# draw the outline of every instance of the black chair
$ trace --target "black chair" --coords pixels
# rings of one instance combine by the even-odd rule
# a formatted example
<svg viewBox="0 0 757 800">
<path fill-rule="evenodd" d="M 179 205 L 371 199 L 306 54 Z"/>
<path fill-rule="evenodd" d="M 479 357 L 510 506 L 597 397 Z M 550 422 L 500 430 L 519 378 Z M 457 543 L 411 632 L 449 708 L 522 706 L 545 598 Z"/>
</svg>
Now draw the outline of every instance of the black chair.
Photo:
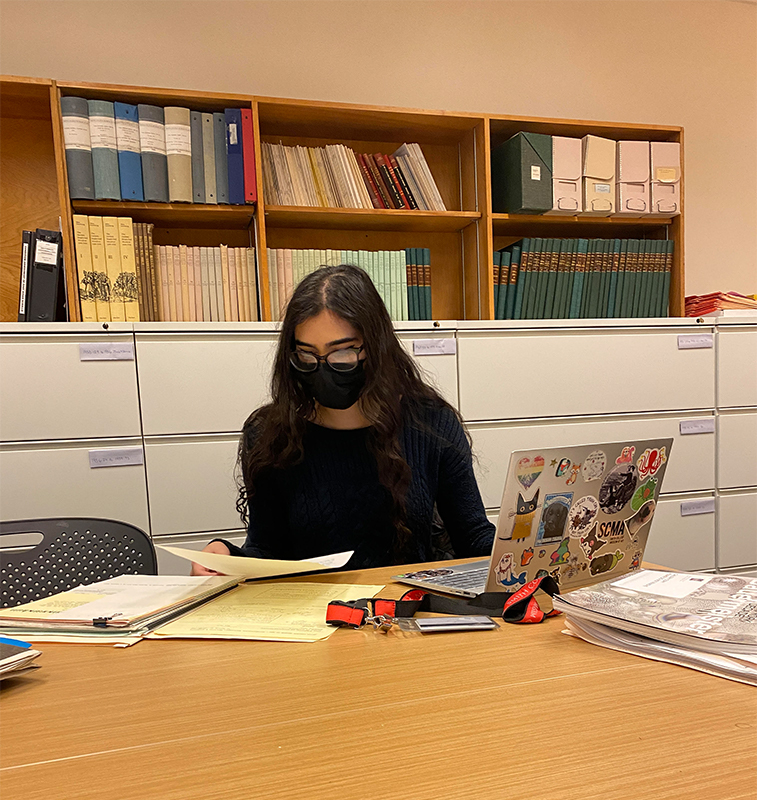
<svg viewBox="0 0 757 800">
<path fill-rule="evenodd" d="M 0 608 L 7 608 L 40 599 L 84 584 L 88 584 L 123 574 L 157 574 L 157 562 L 154 548 L 148 535 L 130 524 L 102 519 L 80 518 L 76 519 L 43 519 L 0 522 Z M 32 545 L 24 544 L 29 534 L 42 534 L 42 540 Z"/>
</svg>

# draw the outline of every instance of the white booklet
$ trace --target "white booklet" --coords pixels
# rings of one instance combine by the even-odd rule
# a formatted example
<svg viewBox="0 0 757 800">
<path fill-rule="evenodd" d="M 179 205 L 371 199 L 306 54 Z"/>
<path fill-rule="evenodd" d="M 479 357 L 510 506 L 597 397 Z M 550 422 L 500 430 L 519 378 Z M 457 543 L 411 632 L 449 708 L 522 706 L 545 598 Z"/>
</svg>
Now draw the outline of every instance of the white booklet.
<svg viewBox="0 0 757 800">
<path fill-rule="evenodd" d="M 223 575 L 232 575 L 247 579 L 270 578 L 340 568 L 348 562 L 354 551 L 350 551 L 299 561 L 254 558 L 212 553 L 165 545 L 157 544 L 161 549 L 215 571 Z"/>
<path fill-rule="evenodd" d="M 653 570 L 640 570 L 618 579 L 613 579 L 555 597 L 553 601 L 556 609 L 565 612 L 566 617 L 597 623 L 663 642 L 705 652 L 722 654 L 757 653 L 757 578 L 737 575 L 669 572 Z"/>
</svg>

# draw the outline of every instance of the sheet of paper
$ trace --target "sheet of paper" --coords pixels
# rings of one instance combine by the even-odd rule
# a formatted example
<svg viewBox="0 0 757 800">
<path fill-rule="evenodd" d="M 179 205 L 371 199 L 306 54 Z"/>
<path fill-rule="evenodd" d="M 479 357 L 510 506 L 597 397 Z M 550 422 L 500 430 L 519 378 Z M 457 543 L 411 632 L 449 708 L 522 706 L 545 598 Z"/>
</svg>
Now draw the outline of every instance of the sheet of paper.
<svg viewBox="0 0 757 800">
<path fill-rule="evenodd" d="M 687 596 L 703 586 L 715 577 L 714 575 L 695 575 L 683 573 L 674 573 L 659 571 L 640 570 L 614 582 L 611 586 L 672 598 L 682 598 Z"/>
<path fill-rule="evenodd" d="M 346 564 L 354 551 L 349 551 L 302 561 L 250 558 L 212 553 L 158 544 L 160 548 L 180 557 L 194 562 L 225 575 L 235 575 L 247 578 L 263 578 L 310 572 L 329 568 L 336 569 Z"/>
<path fill-rule="evenodd" d="M 244 584 L 150 633 L 147 638 L 199 638 L 313 642 L 326 638 L 337 629 L 325 623 L 326 607 L 331 600 L 350 600 L 375 596 L 384 586 L 287 582 L 287 583 Z"/>
</svg>

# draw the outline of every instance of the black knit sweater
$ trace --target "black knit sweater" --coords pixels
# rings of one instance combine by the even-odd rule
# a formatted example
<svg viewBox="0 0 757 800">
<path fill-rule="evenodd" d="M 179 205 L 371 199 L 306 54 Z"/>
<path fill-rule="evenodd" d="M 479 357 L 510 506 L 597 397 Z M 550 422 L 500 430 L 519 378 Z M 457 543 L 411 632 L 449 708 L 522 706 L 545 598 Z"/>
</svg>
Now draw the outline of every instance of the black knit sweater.
<svg viewBox="0 0 757 800">
<path fill-rule="evenodd" d="M 309 423 L 303 440 L 304 458 L 298 465 L 282 470 L 273 470 L 258 479 L 254 495 L 250 498 L 248 536 L 242 549 L 225 541 L 232 554 L 268 558 L 301 559 L 350 550 L 355 551 L 345 570 L 394 564 L 390 494 L 379 482 L 375 458 L 366 446 L 371 429 L 336 430 Z M 426 405 L 411 416 L 407 409 L 400 439 L 404 457 L 411 468 L 412 478 L 406 501 L 407 523 L 413 536 L 402 560 L 408 563 L 429 561 L 435 558 L 431 543 L 433 515 L 435 503 L 458 557 L 489 555 L 495 528 L 487 519 L 473 472 L 471 453 L 466 436 L 456 416 L 449 409 Z"/>
</svg>

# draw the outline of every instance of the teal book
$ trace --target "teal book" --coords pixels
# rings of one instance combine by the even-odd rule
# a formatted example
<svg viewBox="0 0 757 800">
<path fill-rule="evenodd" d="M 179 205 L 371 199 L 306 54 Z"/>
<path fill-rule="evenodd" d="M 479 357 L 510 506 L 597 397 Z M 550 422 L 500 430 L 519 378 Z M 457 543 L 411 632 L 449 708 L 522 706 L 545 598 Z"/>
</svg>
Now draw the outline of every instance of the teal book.
<svg viewBox="0 0 757 800">
<path fill-rule="evenodd" d="M 413 284 L 413 293 L 412 291 L 414 314 L 414 320 L 423 320 L 423 312 L 421 300 L 421 279 L 419 269 L 418 248 L 408 248 L 410 260 L 411 272 Z"/>
<path fill-rule="evenodd" d="M 577 264 L 579 255 L 580 239 L 578 238 L 569 239 L 569 258 L 567 268 L 565 295 L 563 303 L 562 315 L 564 319 L 570 318 L 570 313 L 574 279 L 576 274 Z"/>
<path fill-rule="evenodd" d="M 669 312 L 669 298 L 672 268 L 674 253 L 674 240 L 667 240 L 665 252 L 665 267 L 662 294 L 660 300 L 659 316 L 668 316 Z"/>
<path fill-rule="evenodd" d="M 634 239 L 629 241 L 629 246 L 625 276 L 622 304 L 621 317 L 626 318 L 630 318 L 632 314 L 633 299 L 635 288 L 639 255 L 640 240 Z"/>
<path fill-rule="evenodd" d="M 511 253 L 510 259 L 509 282 L 504 315 L 503 319 L 513 319 L 516 299 L 517 289 L 520 277 L 521 251 L 526 252 L 527 248 L 526 242 L 529 241 L 524 239 L 511 245 L 508 249 Z"/>
<path fill-rule="evenodd" d="M 599 239 L 596 244 L 591 290 L 589 301 L 589 306 L 587 316 L 594 318 L 600 318 L 601 314 L 600 306 L 601 302 L 607 242 L 607 240 Z"/>
<path fill-rule="evenodd" d="M 501 256 L 500 251 L 493 251 L 493 267 L 492 271 L 493 277 L 493 307 L 494 319 L 497 319 L 497 311 L 500 291 L 501 269 Z"/>
<path fill-rule="evenodd" d="M 596 246 L 596 239 L 590 239 L 587 243 L 586 259 L 585 264 L 583 284 L 581 296 L 579 318 L 584 318 L 588 317 L 589 300 L 593 278 L 594 262 L 594 253 Z"/>
<path fill-rule="evenodd" d="M 392 256 L 395 261 L 400 283 L 399 290 L 399 295 L 401 310 L 401 319 L 406 320 L 410 319 L 409 313 L 408 292 L 408 279 L 404 250 L 392 251 Z"/>
<path fill-rule="evenodd" d="M 643 274 L 644 279 L 641 286 L 639 301 L 638 314 L 639 317 L 649 317 L 651 296 L 653 289 L 653 285 L 655 278 L 657 246 L 658 240 L 648 240 L 647 247 L 645 270 Z"/>
<path fill-rule="evenodd" d="M 617 239 L 609 239 L 605 241 L 600 302 L 598 312 L 601 318 L 608 318 L 610 288 L 612 277 L 612 272 L 616 262 L 615 250 Z"/>
<path fill-rule="evenodd" d="M 505 319 L 505 313 L 510 286 L 509 280 L 512 255 L 512 248 L 508 247 L 499 252 L 500 260 L 500 280 L 498 302 L 495 312 L 495 319 Z"/>
<path fill-rule="evenodd" d="M 415 319 L 412 301 L 412 270 L 408 252 L 409 248 L 405 248 L 400 253 L 406 273 L 406 296 L 405 301 L 407 305 L 407 319 L 411 321 Z"/>
<path fill-rule="evenodd" d="M 524 294 L 522 319 L 531 319 L 535 318 L 535 310 L 539 271 L 542 263 L 545 241 L 543 238 L 537 237 L 532 240 L 532 245 L 524 276 Z"/>
<path fill-rule="evenodd" d="M 95 199 L 121 200 L 120 175 L 119 171 L 115 115 L 113 102 L 100 100 L 88 100 L 90 134 L 94 182 Z"/>
<path fill-rule="evenodd" d="M 571 319 L 576 319 L 580 317 L 581 305 L 585 275 L 585 270 L 587 257 L 588 239 L 579 238 L 577 241 L 576 255 L 571 283 L 571 292 L 568 317 Z"/>
<path fill-rule="evenodd" d="M 564 255 L 563 250 L 564 240 L 558 239 L 551 239 L 550 260 L 545 289 L 545 296 L 541 314 L 542 318 L 549 319 L 556 318 L 556 314 L 559 304 L 559 299 L 557 294 L 559 270 L 560 262 Z"/>
<path fill-rule="evenodd" d="M 608 312 L 608 317 L 613 318 L 619 317 L 619 310 L 620 306 L 619 299 L 622 292 L 622 286 L 627 244 L 627 239 L 617 240 L 618 244 L 617 259 L 617 269 L 615 266 L 611 280 L 610 293 Z"/>
<path fill-rule="evenodd" d="M 667 241 L 661 239 L 656 242 L 656 250 L 654 279 L 648 311 L 648 316 L 653 317 L 657 317 L 662 316 L 661 310 L 662 302 L 662 294 L 664 286 Z"/>
<path fill-rule="evenodd" d="M 635 278 L 631 303 L 630 316 L 634 318 L 638 318 L 643 284 L 645 279 L 645 272 L 647 267 L 648 251 L 648 240 L 640 240 L 639 252 L 636 267 Z"/>
<path fill-rule="evenodd" d="M 531 313 L 533 319 L 543 319 L 547 284 L 550 267 L 553 244 L 553 239 L 549 238 L 542 239 L 542 250 L 539 261 L 539 267 L 534 285 L 535 289 L 534 294 L 534 302 Z"/>
<path fill-rule="evenodd" d="M 566 313 L 570 274 L 570 268 L 571 250 L 574 239 L 561 239 L 559 242 L 559 249 L 554 296 L 554 300 L 551 312 L 551 318 L 556 319 L 565 319 L 567 315 Z"/>
<path fill-rule="evenodd" d="M 507 318 L 517 320 L 523 319 L 523 304 L 527 270 L 532 253 L 532 244 L 534 240 L 525 237 L 522 241 L 522 248 L 520 256 L 519 268 L 517 276 L 517 281 L 512 315 Z"/>
<path fill-rule="evenodd" d="M 431 258 L 429 248 L 422 248 L 422 254 L 424 277 L 424 294 L 426 315 L 425 319 L 429 320 L 433 319 L 432 298 Z"/>
</svg>

